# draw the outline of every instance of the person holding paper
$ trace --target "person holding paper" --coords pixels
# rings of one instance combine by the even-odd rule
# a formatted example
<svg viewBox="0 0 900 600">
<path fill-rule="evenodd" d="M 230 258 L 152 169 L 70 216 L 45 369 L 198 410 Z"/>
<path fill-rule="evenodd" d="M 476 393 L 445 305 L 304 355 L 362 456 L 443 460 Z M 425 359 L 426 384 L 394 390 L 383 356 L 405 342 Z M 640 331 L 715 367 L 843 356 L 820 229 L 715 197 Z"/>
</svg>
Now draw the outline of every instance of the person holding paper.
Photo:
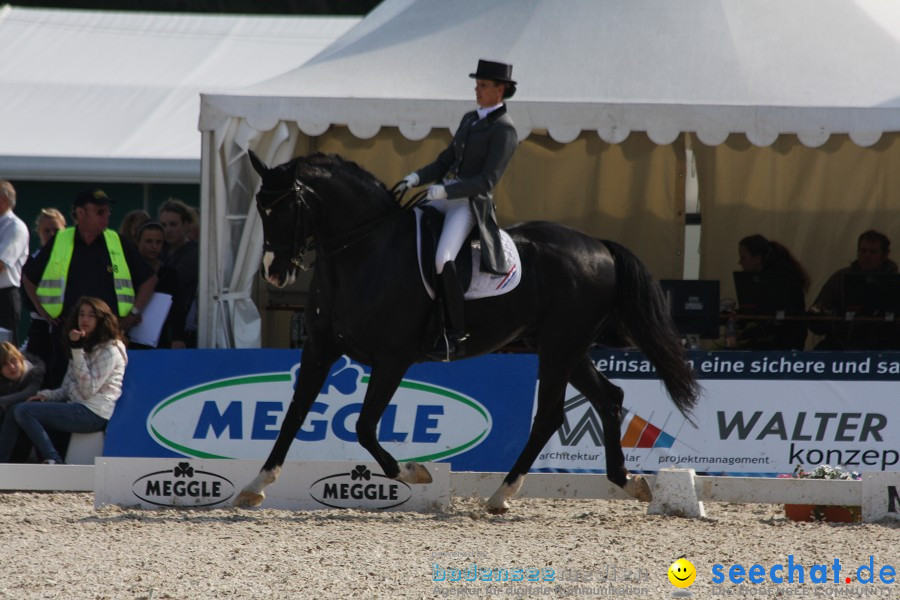
<svg viewBox="0 0 900 600">
<path fill-rule="evenodd" d="M 150 220 L 141 225 L 137 231 L 136 236 L 138 251 L 157 276 L 155 294 L 165 294 L 171 297 L 172 302 L 164 323 L 156 348 L 165 348 L 182 349 L 186 347 L 184 336 L 185 309 L 186 303 L 183 297 L 183 288 L 180 284 L 178 273 L 174 268 L 162 261 L 160 257 L 163 247 L 165 234 L 163 225 L 157 221 Z M 133 343 L 131 347 L 135 349 L 145 349 L 155 347 L 142 344 Z"/>
<path fill-rule="evenodd" d="M 119 320 L 106 303 L 98 298 L 81 297 L 63 328 L 65 345 L 71 359 L 61 388 L 41 390 L 26 401 L 12 406 L 0 429 L 0 462 L 8 462 L 21 432 L 29 437 L 46 464 L 60 464 L 64 461 L 48 435 L 47 429 L 73 433 L 91 433 L 105 429 L 122 392 L 122 384 L 127 361 L 127 353 L 119 327 Z"/>
<path fill-rule="evenodd" d="M 170 198 L 158 208 L 158 219 L 165 231 L 165 242 L 161 256 L 162 260 L 177 272 L 182 307 L 185 315 L 184 340 L 187 347 L 193 348 L 197 346 L 197 328 L 196 319 L 199 267 L 199 243 L 190 237 L 195 224 L 195 211 L 189 206 L 179 200 Z"/>
</svg>

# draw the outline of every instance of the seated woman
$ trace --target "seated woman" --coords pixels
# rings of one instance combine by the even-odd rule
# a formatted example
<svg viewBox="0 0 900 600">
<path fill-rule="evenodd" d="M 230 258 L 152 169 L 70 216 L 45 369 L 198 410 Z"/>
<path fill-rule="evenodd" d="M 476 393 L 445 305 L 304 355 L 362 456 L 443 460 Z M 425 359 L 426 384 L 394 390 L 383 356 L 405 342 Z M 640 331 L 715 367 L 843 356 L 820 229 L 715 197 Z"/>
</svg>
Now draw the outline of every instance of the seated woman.
<svg viewBox="0 0 900 600">
<path fill-rule="evenodd" d="M 809 290 L 810 278 L 805 269 L 784 245 L 778 242 L 769 240 L 758 233 L 741 239 L 739 243 L 739 263 L 743 271 L 750 272 L 781 273 L 785 276 L 777 280 L 787 289 L 768 291 L 775 297 L 791 299 L 788 306 L 783 307 L 790 315 L 799 316 L 805 311 L 805 293 Z M 759 350 L 803 350 L 807 335 L 806 324 L 801 321 L 774 319 L 746 321 L 739 337 L 739 346 L 746 349 Z"/>
<path fill-rule="evenodd" d="M 23 355 L 11 342 L 3 342 L 0 346 L 0 425 L 11 407 L 26 400 L 38 391 L 43 382 L 45 371 L 45 365 L 41 359 L 28 355 Z M 23 437 L 12 452 L 11 461 L 16 462 L 21 462 L 27 459 L 31 446 Z"/>
<path fill-rule="evenodd" d="M 45 366 L 41 359 L 28 355 L 23 355 L 11 342 L 3 342 L 0 346 L 0 422 L 13 405 L 17 404 L 31 397 L 40 389 L 45 373 Z"/>
<path fill-rule="evenodd" d="M 21 403 L 14 405 L 0 428 L 0 462 L 8 462 L 21 430 L 31 440 L 46 464 L 62 464 L 62 459 L 47 433 L 47 428 L 72 433 L 89 433 L 105 430 L 120 395 L 127 357 L 117 319 L 105 302 L 94 297 L 81 297 L 62 330 L 70 357 L 68 368 L 61 388 L 41 391 Z"/>
</svg>

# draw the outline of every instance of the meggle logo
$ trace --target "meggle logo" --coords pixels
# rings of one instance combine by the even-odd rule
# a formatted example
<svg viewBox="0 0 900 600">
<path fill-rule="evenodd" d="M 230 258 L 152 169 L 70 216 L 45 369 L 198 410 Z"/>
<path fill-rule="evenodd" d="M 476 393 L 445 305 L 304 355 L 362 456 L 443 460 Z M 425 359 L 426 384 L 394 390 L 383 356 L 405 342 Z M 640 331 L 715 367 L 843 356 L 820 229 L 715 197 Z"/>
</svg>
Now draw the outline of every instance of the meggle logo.
<svg viewBox="0 0 900 600">
<path fill-rule="evenodd" d="M 201 458 L 265 458 L 269 454 L 293 395 L 299 364 L 291 372 L 256 374 L 213 381 L 181 391 L 161 401 L 150 413 L 147 424 L 149 434 L 159 444 L 185 456 Z M 378 425 L 378 439 L 398 460 L 433 461 L 448 458 L 475 447 L 487 437 L 492 427 L 491 415 L 482 404 L 453 390 L 417 381 L 403 380 Z M 344 358 L 333 369 L 292 445 L 288 458 L 308 460 L 371 460 L 369 454 L 358 445 L 355 428 L 369 380 L 368 376 L 361 367 Z"/>
<path fill-rule="evenodd" d="M 357 465 L 352 472 L 329 475 L 314 482 L 310 488 L 310 494 L 313 499 L 326 506 L 334 508 L 362 508 L 385 509 L 393 508 L 407 502 L 412 496 L 411 488 L 405 483 L 393 480 L 382 474 L 373 473 L 364 465 Z"/>
<path fill-rule="evenodd" d="M 234 486 L 230 480 L 220 475 L 207 471 L 196 469 L 187 462 L 180 462 L 174 469 L 159 471 L 143 475 L 134 481 L 131 492 L 138 498 L 153 505 L 164 506 L 207 507 L 226 502 L 234 495 Z"/>
</svg>

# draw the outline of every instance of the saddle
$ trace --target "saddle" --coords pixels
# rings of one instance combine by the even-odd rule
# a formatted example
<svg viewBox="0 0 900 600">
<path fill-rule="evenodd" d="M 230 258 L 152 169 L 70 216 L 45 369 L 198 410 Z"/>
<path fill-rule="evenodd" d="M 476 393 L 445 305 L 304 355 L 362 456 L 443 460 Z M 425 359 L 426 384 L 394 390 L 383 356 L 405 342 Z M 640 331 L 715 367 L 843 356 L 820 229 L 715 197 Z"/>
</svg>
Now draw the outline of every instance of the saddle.
<svg viewBox="0 0 900 600">
<path fill-rule="evenodd" d="M 512 267 L 506 275 L 499 275 L 481 271 L 481 258 L 480 241 L 477 228 L 474 228 L 458 253 L 455 261 L 458 277 L 465 292 L 465 299 L 470 300 L 495 296 L 509 292 L 517 286 L 521 278 L 520 260 L 516 246 L 507 233 L 501 230 L 501 239 L 507 260 Z M 424 286 L 430 297 L 434 300 L 436 287 L 435 256 L 443 225 L 444 215 L 432 207 L 426 205 L 414 208 L 417 222 L 417 249 L 420 274 Z"/>
</svg>

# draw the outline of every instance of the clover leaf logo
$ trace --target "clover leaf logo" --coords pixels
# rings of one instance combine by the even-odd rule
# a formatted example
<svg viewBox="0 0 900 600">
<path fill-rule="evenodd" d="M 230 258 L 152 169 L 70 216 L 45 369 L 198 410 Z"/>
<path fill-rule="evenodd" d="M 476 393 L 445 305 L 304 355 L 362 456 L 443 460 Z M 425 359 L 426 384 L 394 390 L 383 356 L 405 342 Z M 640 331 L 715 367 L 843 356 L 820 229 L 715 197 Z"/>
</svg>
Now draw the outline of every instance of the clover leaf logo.
<svg viewBox="0 0 900 600">
<path fill-rule="evenodd" d="M 180 462 L 174 469 L 174 477 L 183 477 L 192 478 L 194 474 L 194 470 L 188 462 Z"/>
<path fill-rule="evenodd" d="M 357 465 L 354 470 L 350 473 L 351 477 L 351 480 L 357 480 L 357 479 L 369 481 L 371 477 L 371 471 L 367 469 L 365 465 Z"/>
</svg>

